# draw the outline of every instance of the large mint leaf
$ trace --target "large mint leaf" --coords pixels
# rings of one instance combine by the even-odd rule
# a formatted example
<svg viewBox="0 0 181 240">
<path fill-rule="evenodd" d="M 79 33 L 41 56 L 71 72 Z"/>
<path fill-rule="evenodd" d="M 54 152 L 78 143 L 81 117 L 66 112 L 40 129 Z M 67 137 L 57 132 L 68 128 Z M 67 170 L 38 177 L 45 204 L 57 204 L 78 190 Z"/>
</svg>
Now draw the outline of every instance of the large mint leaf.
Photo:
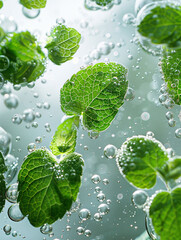
<svg viewBox="0 0 181 240">
<path fill-rule="evenodd" d="M 101 6 L 105 6 L 112 2 L 112 0 L 95 0 L 96 4 Z"/>
<path fill-rule="evenodd" d="M 164 47 L 163 53 L 163 57 L 161 62 L 161 66 L 165 82 L 167 83 L 167 90 L 170 96 L 174 101 L 176 104 L 181 105 L 181 70 L 180 72 L 181 66 L 181 48 L 180 48 L 173 50 L 165 48 Z"/>
<path fill-rule="evenodd" d="M 150 11 L 143 19 L 138 26 L 138 31 L 142 36 L 150 38 L 153 43 L 160 44 L 167 43 L 165 44 L 170 44 L 178 41 L 181 37 L 181 6 L 167 5 L 165 6 L 157 6 Z"/>
<path fill-rule="evenodd" d="M 87 68 L 80 71 L 72 76 L 71 79 L 66 82 L 61 90 L 61 107 L 63 111 L 68 115 L 83 115 L 83 123 L 85 127 L 89 130 L 102 131 L 108 128 L 113 120 L 117 113 L 119 108 L 123 105 L 124 101 L 124 97 L 126 93 L 128 85 L 128 82 L 126 78 L 127 70 L 122 65 L 114 63 L 99 63 L 95 65 L 87 67 Z"/>
<path fill-rule="evenodd" d="M 0 153 L 0 212 L 1 212 L 5 204 L 5 200 L 6 186 L 3 174 L 6 170 L 6 166 L 5 165 L 3 156 L 1 152 Z"/>
<path fill-rule="evenodd" d="M 140 188 L 146 188 L 148 189 L 154 186 L 156 182 L 156 177 L 158 172 L 161 173 L 168 159 L 164 146 L 159 142 L 154 139 L 148 138 L 144 136 L 137 136 L 130 138 L 122 144 L 121 148 L 117 157 L 117 163 L 120 170 L 125 176 L 127 180 L 137 187 Z"/>
<path fill-rule="evenodd" d="M 51 149 L 53 154 L 56 155 L 65 154 L 69 154 L 75 151 L 76 142 L 77 136 L 77 128 L 79 125 L 79 117 L 75 116 L 67 119 L 62 123 L 59 125 L 51 143 L 50 149 Z"/>
<path fill-rule="evenodd" d="M 27 31 L 25 32 L 16 33 L 6 36 L 0 44 L 0 54 L 4 55 L 9 58 L 10 62 L 10 66 L 7 70 L 3 71 L 3 75 L 5 79 L 13 83 L 14 84 L 18 84 L 26 82 L 31 82 L 36 80 L 37 79 L 44 73 L 45 69 L 45 56 L 37 42 L 35 37 L 32 35 Z"/>
<path fill-rule="evenodd" d="M 162 192 L 156 195 L 150 207 L 149 213 L 156 233 L 160 236 L 160 240 L 181 240 L 181 187 L 180 189 L 179 187 L 174 189 L 171 193 L 169 192 Z"/>
<path fill-rule="evenodd" d="M 47 0 L 20 0 L 20 3 L 25 7 L 29 9 L 33 9 L 31 8 L 36 9 L 44 8 L 46 5 Z"/>
<path fill-rule="evenodd" d="M 61 24 L 53 28 L 52 29 L 50 34 L 47 40 L 47 43 L 45 47 L 46 48 L 48 49 L 48 56 L 51 61 L 56 64 L 59 65 L 73 58 L 72 56 L 75 54 L 79 47 L 79 43 L 81 39 L 81 36 L 79 32 L 73 28 L 68 28 L 65 26 Z"/>
<path fill-rule="evenodd" d="M 47 149 L 40 149 L 35 151 L 28 155 L 21 167 L 18 177 L 19 185 L 19 193 L 18 202 L 20 202 L 20 208 L 24 216 L 28 215 L 29 222 L 34 226 L 37 227 L 41 226 L 46 223 L 51 224 L 57 220 L 58 218 L 62 218 L 67 210 L 69 210 L 73 201 L 75 201 L 78 193 L 81 182 L 83 160 L 80 155 L 75 153 L 71 154 L 66 157 L 58 164 L 57 160 L 54 155 L 50 153 Z"/>
</svg>

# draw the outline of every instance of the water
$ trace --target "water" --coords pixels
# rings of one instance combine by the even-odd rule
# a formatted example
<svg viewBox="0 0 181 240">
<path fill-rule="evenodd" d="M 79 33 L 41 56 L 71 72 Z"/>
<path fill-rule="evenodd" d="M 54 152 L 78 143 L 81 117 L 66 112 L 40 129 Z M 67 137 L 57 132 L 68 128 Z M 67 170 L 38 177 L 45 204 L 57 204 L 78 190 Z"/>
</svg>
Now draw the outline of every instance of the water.
<svg viewBox="0 0 181 240">
<path fill-rule="evenodd" d="M 47 8 L 41 10 L 37 17 L 37 10 L 31 13 L 35 14 L 28 17 L 23 14 L 21 5 L 17 1 L 9 0 L 4 3 L 5 7 L 1 9 L 1 14 L 8 18 L 7 30 L 29 31 L 38 34 L 38 39 L 45 47 L 46 34 L 56 22 L 64 23 L 69 27 L 74 27 L 83 34 L 80 47 L 72 60 L 57 67 L 49 61 L 47 70 L 41 78 L 34 83 L 28 84 L 28 86 L 6 84 L 3 79 L 3 70 L 0 75 L 0 149 L 6 157 L 10 172 L 5 177 L 8 189 L 6 196 L 12 203 L 7 200 L 6 205 L 0 216 L 0 240 L 15 239 L 19 240 L 24 238 L 28 240 L 37 239 L 73 239 L 120 240 L 135 239 L 145 230 L 144 217 L 144 212 L 132 203 L 132 194 L 137 190 L 122 177 L 115 164 L 117 151 L 128 137 L 141 134 L 145 135 L 149 132 L 149 137 L 155 136 L 158 140 L 162 142 L 170 153 L 172 156 L 172 151 L 168 149 L 173 149 L 176 155 L 180 155 L 180 108 L 167 101 L 166 91 L 159 67 L 159 49 L 155 49 L 155 56 L 144 51 L 138 43 L 133 19 L 136 15 L 134 8 L 135 0 L 124 0 L 106 11 L 90 11 L 84 8 L 83 1 L 77 0 L 76 5 L 74 0 L 66 1 L 62 4 L 58 0 L 54 0 L 54 4 L 47 0 Z M 129 69 L 128 74 L 129 86 L 123 106 L 119 109 L 118 113 L 108 129 L 100 133 L 87 131 L 79 126 L 77 138 L 76 152 L 82 154 L 85 161 L 83 176 L 77 203 L 73 203 L 70 216 L 64 216 L 61 220 L 40 229 L 32 227 L 26 216 L 22 221 L 23 216 L 19 213 L 14 215 L 9 209 L 10 219 L 8 213 L 9 207 L 17 202 L 17 172 L 26 156 L 36 149 L 42 147 L 49 148 L 52 138 L 64 115 L 60 107 L 60 89 L 66 81 L 82 67 L 101 61 L 105 62 L 114 61 L 122 64 Z M 158 189 L 166 189 L 160 180 L 155 188 L 145 192 L 150 196 Z M 6 227 L 7 236 L 3 228 L 6 224 L 12 227 L 10 231 Z M 86 208 L 86 214 L 79 213 Z M 15 100 L 12 104 L 12 93 Z M 17 212 L 20 209 L 15 204 Z M 16 220 L 22 220 L 17 224 Z M 13 237 L 13 231 L 17 236 Z M 145 205 L 141 201 L 141 206 Z"/>
</svg>

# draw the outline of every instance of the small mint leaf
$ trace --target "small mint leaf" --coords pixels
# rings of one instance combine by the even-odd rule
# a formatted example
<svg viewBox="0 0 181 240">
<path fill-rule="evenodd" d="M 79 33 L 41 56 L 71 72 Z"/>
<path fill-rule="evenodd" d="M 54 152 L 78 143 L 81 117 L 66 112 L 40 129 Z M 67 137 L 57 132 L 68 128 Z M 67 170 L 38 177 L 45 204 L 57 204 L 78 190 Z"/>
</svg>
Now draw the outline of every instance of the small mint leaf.
<svg viewBox="0 0 181 240">
<path fill-rule="evenodd" d="M 142 36 L 150 38 L 153 43 L 158 44 L 171 44 L 180 40 L 181 36 L 181 6 L 167 5 L 165 6 L 157 6 L 150 11 L 143 19 L 138 26 L 138 31 Z"/>
<path fill-rule="evenodd" d="M 20 0 L 20 3 L 25 7 L 29 9 L 37 9 L 44 8 L 46 5 L 47 0 Z"/>
<path fill-rule="evenodd" d="M 162 192 L 157 194 L 156 196 L 153 200 L 150 207 L 149 214 L 152 220 L 155 232 L 160 236 L 160 240 L 176 240 L 181 239 L 181 188 L 177 187 L 171 192 Z"/>
<path fill-rule="evenodd" d="M 181 81 L 181 71 L 178 70 L 181 69 L 181 48 L 176 49 L 172 50 L 165 47 L 164 49 L 163 47 L 163 57 L 161 62 L 161 66 L 165 82 L 167 83 L 167 91 L 172 100 L 178 105 L 181 105 L 181 87 L 180 89 Z"/>
<path fill-rule="evenodd" d="M 168 156 L 167 155 L 166 150 L 162 144 L 156 140 L 143 136 L 137 136 L 130 138 L 122 144 L 121 148 L 117 157 L 117 164 L 121 172 L 125 175 L 126 179 L 130 182 L 135 186 L 142 189 L 146 188 L 148 189 L 154 186 L 156 182 L 157 172 L 161 173 L 162 169 L 165 165 L 168 160 Z"/>
<path fill-rule="evenodd" d="M 127 69 L 120 64 L 112 63 L 104 64 L 106 63 L 99 63 L 95 65 L 87 67 L 86 69 L 81 70 L 76 74 L 73 75 L 70 80 L 66 82 L 61 90 L 61 105 L 62 111 L 68 115 L 83 115 L 83 123 L 85 127 L 89 130 L 98 131 L 102 131 L 108 128 L 113 120 L 117 113 L 119 108 L 123 105 L 124 101 L 124 97 L 126 93 L 128 86 L 128 82 L 126 78 L 127 73 Z"/>
<path fill-rule="evenodd" d="M 102 6 L 106 6 L 114 0 L 95 0 L 97 5 Z"/>
<path fill-rule="evenodd" d="M 11 34 L 7 35 L 0 44 L 0 54 L 4 55 L 9 58 L 10 64 L 10 65 L 7 70 L 3 71 L 3 75 L 5 79 L 13 83 L 13 84 L 28 83 L 36 80 L 44 73 L 45 69 L 45 56 L 40 47 L 36 41 L 36 38 L 27 31 L 23 32 Z"/>
<path fill-rule="evenodd" d="M 65 26 L 61 24 L 53 28 L 52 29 L 50 35 L 47 40 L 47 43 L 45 47 L 46 48 L 48 49 L 48 56 L 51 61 L 57 65 L 59 65 L 73 58 L 72 56 L 75 54 L 79 47 L 79 43 L 81 39 L 81 36 L 79 32 L 73 28 L 68 28 Z"/>
<path fill-rule="evenodd" d="M 65 154 L 69 154 L 75 151 L 76 142 L 77 136 L 77 128 L 79 125 L 79 117 L 75 116 L 65 120 L 64 122 L 59 125 L 51 143 L 50 149 L 51 149 L 53 154 L 56 155 Z"/>
<path fill-rule="evenodd" d="M 19 190 L 18 202 L 20 202 L 20 207 L 21 211 L 24 216 L 28 215 L 28 218 L 31 224 L 36 227 L 39 227 L 46 223 L 51 224 L 58 219 L 63 217 L 66 211 L 70 209 L 72 202 L 76 200 L 80 185 L 81 184 L 82 168 L 84 164 L 83 160 L 79 154 L 73 153 L 67 156 L 58 164 L 57 160 L 54 155 L 50 153 L 47 149 L 38 149 L 28 155 L 21 167 L 18 177 L 19 184 L 18 188 Z"/>
<path fill-rule="evenodd" d="M 6 186 L 3 174 L 7 169 L 5 165 L 4 159 L 2 154 L 0 151 L 0 212 L 1 212 L 5 204 L 5 200 Z"/>
</svg>

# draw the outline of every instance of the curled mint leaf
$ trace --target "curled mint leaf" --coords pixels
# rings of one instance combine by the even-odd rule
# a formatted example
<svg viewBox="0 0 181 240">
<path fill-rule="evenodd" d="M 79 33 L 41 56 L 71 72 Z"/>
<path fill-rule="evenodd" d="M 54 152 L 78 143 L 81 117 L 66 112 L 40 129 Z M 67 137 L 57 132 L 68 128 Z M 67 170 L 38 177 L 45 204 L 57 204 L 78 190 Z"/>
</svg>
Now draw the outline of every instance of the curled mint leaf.
<svg viewBox="0 0 181 240">
<path fill-rule="evenodd" d="M 138 32 L 143 36 L 151 39 L 152 42 L 156 44 L 171 44 L 176 42 L 180 40 L 181 38 L 181 6 L 167 5 L 163 6 L 157 6 L 152 9 L 149 14 L 145 16 L 138 26 Z"/>
<path fill-rule="evenodd" d="M 20 210 L 24 216 L 28 215 L 28 218 L 31 224 L 36 227 L 39 227 L 46 223 L 51 224 L 58 219 L 63 217 L 67 210 L 69 210 L 72 204 L 72 202 L 76 200 L 80 185 L 81 184 L 82 168 L 84 164 L 82 157 L 79 154 L 75 153 L 68 155 L 62 160 L 58 164 L 56 157 L 52 154 L 46 149 L 38 149 L 28 155 L 21 167 L 18 177 L 19 185 L 18 187 L 19 191 L 18 202 L 20 202 Z"/>
<path fill-rule="evenodd" d="M 128 86 L 128 82 L 126 78 L 127 73 L 127 69 L 121 65 L 112 62 L 107 64 L 103 63 L 99 63 L 93 66 L 90 66 L 80 71 L 72 76 L 71 79 L 66 82 L 61 90 L 61 99 L 60 97 L 62 111 L 68 115 L 83 115 L 83 123 L 85 127 L 89 130 L 98 131 L 102 131 L 108 128 L 113 120 L 117 113 L 119 108 L 123 105 L 124 101 L 124 97 L 126 93 Z"/>
<path fill-rule="evenodd" d="M 0 212 L 1 212 L 5 204 L 5 200 L 6 186 L 5 180 L 3 174 L 7 169 L 5 165 L 4 159 L 2 154 L 0 151 Z"/>
<path fill-rule="evenodd" d="M 171 192 L 161 192 L 156 195 L 151 204 L 149 212 L 150 217 L 151 217 L 155 232 L 160 236 L 160 240 L 171 240 L 169 239 L 176 240 L 181 239 L 181 188 L 177 187 Z"/>
<path fill-rule="evenodd" d="M 161 66 L 165 82 L 167 83 L 167 91 L 172 100 L 178 105 L 181 105 L 181 71 L 178 70 L 181 69 L 181 48 L 179 48 L 172 50 L 165 47 L 163 50 L 163 55 L 161 63 Z"/>
<path fill-rule="evenodd" d="M 79 47 L 79 43 L 81 39 L 81 36 L 79 32 L 73 28 L 68 28 L 65 26 L 61 24 L 57 26 L 53 28 L 52 28 L 51 32 L 47 40 L 47 43 L 45 47 L 46 48 L 48 49 L 48 56 L 51 61 L 56 64 L 59 65 L 69 60 L 71 60 L 73 55 L 75 54 Z"/>
<path fill-rule="evenodd" d="M 102 6 L 106 6 L 113 1 L 111 0 L 95 0 L 97 5 Z"/>
<path fill-rule="evenodd" d="M 25 7 L 29 9 L 37 9 L 44 8 L 46 5 L 47 0 L 20 0 L 20 3 Z"/>
<path fill-rule="evenodd" d="M 78 116 L 74 116 L 67 119 L 62 123 L 59 125 L 51 143 L 50 149 L 51 149 L 53 154 L 56 155 L 65 154 L 69 154 L 75 151 L 76 142 L 77 136 L 77 128 L 79 125 L 79 118 Z"/>
<path fill-rule="evenodd" d="M 36 41 L 36 38 L 27 31 L 23 32 L 11 34 L 6 36 L 0 44 L 0 55 L 4 55 L 9 58 L 10 64 L 7 70 L 3 71 L 3 75 L 5 79 L 13 83 L 13 84 L 28 83 L 36 80 L 44 73 L 45 69 L 45 56 L 41 49 L 41 48 Z"/>
<path fill-rule="evenodd" d="M 154 186 L 156 182 L 157 173 L 161 174 L 164 167 L 168 159 L 167 155 L 166 150 L 162 144 L 158 141 L 154 139 L 143 136 L 134 136 L 136 137 L 129 138 L 121 147 L 117 156 L 117 164 L 120 170 L 128 181 L 132 183 L 136 187 L 144 189 L 146 188 L 148 189 Z"/>
</svg>

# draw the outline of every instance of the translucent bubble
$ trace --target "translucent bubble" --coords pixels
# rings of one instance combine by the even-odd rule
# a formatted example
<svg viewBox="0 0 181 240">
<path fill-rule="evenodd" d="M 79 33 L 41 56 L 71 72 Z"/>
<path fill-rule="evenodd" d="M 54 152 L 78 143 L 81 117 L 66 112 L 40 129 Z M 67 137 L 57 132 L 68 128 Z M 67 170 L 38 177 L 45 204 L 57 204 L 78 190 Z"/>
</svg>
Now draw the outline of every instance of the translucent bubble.
<svg viewBox="0 0 181 240">
<path fill-rule="evenodd" d="M 13 86 L 14 90 L 19 91 L 21 88 L 22 87 L 21 84 L 16 84 L 14 85 Z"/>
<path fill-rule="evenodd" d="M 101 180 L 100 176 L 96 174 L 94 175 L 93 175 L 91 179 L 94 184 L 98 184 Z"/>
<path fill-rule="evenodd" d="M 51 225 L 45 224 L 42 226 L 41 225 L 40 232 L 43 234 L 48 234 L 52 233 L 53 229 Z"/>
<path fill-rule="evenodd" d="M 27 83 L 27 87 L 30 88 L 34 88 L 35 84 L 35 82 L 29 82 L 31 83 Z"/>
<path fill-rule="evenodd" d="M 37 128 L 38 127 L 38 123 L 37 122 L 33 122 L 32 125 L 33 128 Z"/>
<path fill-rule="evenodd" d="M 89 23 L 85 20 L 81 20 L 80 25 L 80 27 L 84 29 L 85 28 L 87 28 Z"/>
<path fill-rule="evenodd" d="M 137 190 L 133 193 L 132 198 L 132 200 L 135 206 L 139 208 L 143 208 L 147 201 L 149 197 L 147 193 L 145 191 L 141 190 Z"/>
<path fill-rule="evenodd" d="M 98 211 L 101 215 L 105 215 L 108 214 L 108 213 L 110 210 L 109 206 L 107 204 L 103 203 L 104 204 L 100 204 L 98 207 Z"/>
<path fill-rule="evenodd" d="M 172 99 L 168 99 L 164 102 L 164 106 L 168 109 L 172 109 L 173 108 L 175 104 L 173 100 Z"/>
<path fill-rule="evenodd" d="M 106 179 L 102 179 L 104 180 L 102 181 L 104 185 L 108 185 L 109 184 L 109 180 L 105 178 Z"/>
<path fill-rule="evenodd" d="M 24 8 L 23 6 L 22 11 L 25 17 L 32 19 L 33 19 L 39 16 L 40 12 L 40 9 L 29 9 L 25 7 Z"/>
<path fill-rule="evenodd" d="M 15 231 L 13 231 L 12 234 L 13 237 L 17 237 L 17 232 Z"/>
<path fill-rule="evenodd" d="M 36 150 L 36 144 L 35 143 L 31 143 L 27 146 L 27 150 L 30 152 L 32 152 Z"/>
<path fill-rule="evenodd" d="M 41 143 L 42 141 L 42 137 L 38 136 L 37 138 L 36 136 L 35 142 L 37 143 Z"/>
<path fill-rule="evenodd" d="M 48 102 L 44 102 L 43 105 L 44 109 L 48 110 L 49 108 L 50 110 L 50 104 Z"/>
<path fill-rule="evenodd" d="M 141 115 L 141 119 L 144 121 L 148 121 L 150 118 L 150 114 L 147 112 L 143 112 Z"/>
<path fill-rule="evenodd" d="M 10 94 L 11 92 L 11 87 L 7 84 L 3 86 L 1 90 L 1 95 Z"/>
<path fill-rule="evenodd" d="M 85 235 L 86 237 L 90 237 L 91 235 L 91 230 L 87 230 L 89 229 L 85 230 Z"/>
<path fill-rule="evenodd" d="M 3 76 L 0 72 L 0 91 L 2 89 L 5 83 L 5 81 Z"/>
<path fill-rule="evenodd" d="M 176 123 L 177 122 L 173 119 L 171 119 L 168 121 L 168 125 L 171 127 L 175 127 Z"/>
<path fill-rule="evenodd" d="M 175 156 L 175 153 L 173 149 L 171 148 L 166 149 L 167 152 L 169 157 L 171 158 Z"/>
<path fill-rule="evenodd" d="M 101 191 L 101 189 L 98 185 L 96 188 L 95 186 L 95 192 L 97 192 L 97 193 Z"/>
<path fill-rule="evenodd" d="M 7 108 L 12 109 L 14 109 L 18 107 L 19 101 L 18 97 L 16 95 L 12 94 L 5 94 L 4 97 L 4 102 Z"/>
<path fill-rule="evenodd" d="M 15 32 L 17 31 L 17 27 L 18 28 L 16 23 L 12 17 L 9 17 L 7 18 L 2 15 L 0 17 L 0 24 L 2 29 L 3 27 L 3 29 L 6 33 L 10 33 Z"/>
<path fill-rule="evenodd" d="M 88 136 L 92 139 L 97 139 L 99 136 L 99 132 L 95 132 L 92 131 L 88 132 Z"/>
<path fill-rule="evenodd" d="M 119 200 L 122 200 L 123 198 L 123 194 L 121 193 L 120 192 L 117 196 L 118 201 Z"/>
<path fill-rule="evenodd" d="M 173 113 L 169 111 L 166 113 L 166 118 L 169 120 L 173 118 Z"/>
<path fill-rule="evenodd" d="M 104 154 L 107 158 L 112 159 L 116 157 L 117 149 L 114 145 L 108 144 L 104 149 Z"/>
<path fill-rule="evenodd" d="M 19 205 L 20 204 L 13 204 L 15 205 L 11 205 L 8 210 L 8 214 L 9 218 L 13 221 L 18 222 L 24 219 L 24 217 L 20 210 Z"/>
<path fill-rule="evenodd" d="M 23 120 L 28 123 L 33 122 L 35 118 L 35 114 L 33 110 L 31 109 L 26 109 L 25 111 L 24 109 L 23 116 Z"/>
<path fill-rule="evenodd" d="M 149 130 L 146 134 L 147 137 L 153 138 L 154 137 L 154 133 L 150 131 Z"/>
<path fill-rule="evenodd" d="M 0 129 L 0 150 L 5 157 L 10 151 L 11 149 L 11 135 L 5 131 L 1 126 Z"/>
<path fill-rule="evenodd" d="M 96 49 L 94 50 L 90 53 L 90 57 L 93 59 L 97 59 L 96 60 L 100 59 L 101 55 L 101 53 Z"/>
<path fill-rule="evenodd" d="M 123 22 L 127 25 L 133 25 L 135 22 L 135 17 L 132 13 L 128 13 L 124 15 L 123 18 Z"/>
<path fill-rule="evenodd" d="M 6 225 L 3 227 L 3 230 L 7 236 L 8 235 L 11 233 L 11 229 L 12 229 L 10 225 Z"/>
<path fill-rule="evenodd" d="M 97 221 L 101 221 L 102 219 L 102 215 L 99 213 L 95 213 L 94 216 L 94 220 Z"/>
<path fill-rule="evenodd" d="M 97 196 L 98 201 L 103 202 L 106 198 L 104 193 L 100 192 Z"/>
<path fill-rule="evenodd" d="M 86 230 L 82 227 L 78 227 L 76 231 L 78 235 L 83 235 L 85 231 Z"/>
<path fill-rule="evenodd" d="M 18 202 L 17 201 L 18 195 L 18 183 L 13 183 L 15 184 L 10 185 L 7 190 L 6 193 L 6 198 L 9 202 L 14 203 Z"/>
<path fill-rule="evenodd" d="M 21 140 L 20 136 L 17 136 L 16 138 L 16 142 L 20 141 Z"/>
<path fill-rule="evenodd" d="M 181 128 L 178 128 L 175 132 L 175 136 L 178 138 L 181 138 Z"/>
<path fill-rule="evenodd" d="M 79 213 L 79 217 L 82 221 L 86 221 L 86 220 L 90 219 L 91 215 L 90 211 L 89 210 L 84 208 L 85 209 L 81 209 Z"/>
<path fill-rule="evenodd" d="M 65 23 L 65 19 L 61 17 L 62 18 L 57 18 L 56 21 L 56 23 L 60 25 Z"/>
<path fill-rule="evenodd" d="M 76 212 L 80 209 L 81 205 L 81 203 L 79 199 L 78 199 L 74 202 L 73 202 L 72 206 L 70 211 L 72 212 L 70 213 Z"/>
<path fill-rule="evenodd" d="M 7 167 L 7 171 L 5 173 L 5 179 L 8 185 L 12 180 L 13 180 L 16 175 L 18 168 L 18 162 L 17 157 L 16 159 L 13 155 L 9 154 L 5 157 L 5 163 Z"/>
<path fill-rule="evenodd" d="M 111 48 L 109 44 L 110 43 L 104 42 L 102 42 L 98 44 L 97 49 L 102 55 L 107 55 L 111 52 Z"/>
<path fill-rule="evenodd" d="M 12 121 L 13 123 L 18 125 L 22 123 L 23 117 L 19 114 L 14 114 L 13 118 L 12 116 Z"/>
<path fill-rule="evenodd" d="M 0 55 L 0 71 L 4 71 L 8 69 L 10 63 L 8 58 L 6 56 L 2 55 Z"/>
</svg>

